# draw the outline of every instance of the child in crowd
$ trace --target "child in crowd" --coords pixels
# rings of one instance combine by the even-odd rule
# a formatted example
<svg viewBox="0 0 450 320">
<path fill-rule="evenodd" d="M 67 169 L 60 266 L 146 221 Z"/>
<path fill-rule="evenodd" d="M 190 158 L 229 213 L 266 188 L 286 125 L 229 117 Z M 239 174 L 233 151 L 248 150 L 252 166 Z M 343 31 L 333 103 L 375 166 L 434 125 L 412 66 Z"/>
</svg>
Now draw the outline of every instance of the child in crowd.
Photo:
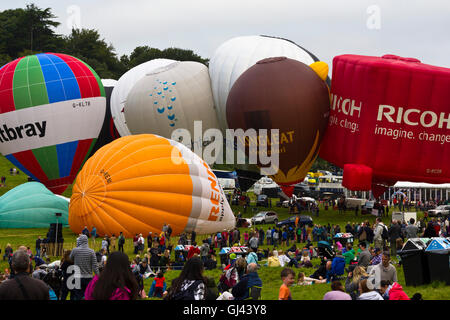
<svg viewBox="0 0 450 320">
<path fill-rule="evenodd" d="M 300 267 L 312 268 L 313 266 L 310 260 L 309 253 L 310 252 L 306 249 L 305 248 L 302 252 L 301 261 Z"/>
<path fill-rule="evenodd" d="M 282 284 L 279 291 L 279 300 L 292 300 L 292 298 L 291 293 L 289 288 L 295 281 L 295 273 L 292 269 L 288 268 L 284 268 L 281 272 L 281 279 L 283 283 Z"/>
<path fill-rule="evenodd" d="M 163 271 L 159 271 L 161 272 L 158 272 L 157 276 L 153 281 L 149 292 L 148 297 L 155 297 L 162 298 L 163 294 L 166 290 L 166 284 L 164 275 Z"/>
<path fill-rule="evenodd" d="M 299 272 L 297 279 L 297 285 L 311 285 L 315 283 L 326 283 L 326 279 L 321 280 L 308 277 L 307 278 L 303 272 Z"/>
</svg>

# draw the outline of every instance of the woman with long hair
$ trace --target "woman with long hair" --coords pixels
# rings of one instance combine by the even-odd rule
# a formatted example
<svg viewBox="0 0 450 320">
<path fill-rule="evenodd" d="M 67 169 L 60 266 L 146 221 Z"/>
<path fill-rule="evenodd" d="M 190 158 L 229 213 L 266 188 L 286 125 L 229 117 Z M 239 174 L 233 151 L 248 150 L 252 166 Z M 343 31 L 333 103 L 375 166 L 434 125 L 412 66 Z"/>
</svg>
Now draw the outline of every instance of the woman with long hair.
<svg viewBox="0 0 450 320">
<path fill-rule="evenodd" d="M 203 265 L 202 261 L 199 257 L 195 256 L 186 262 L 179 276 L 172 281 L 172 284 L 168 291 L 167 295 L 165 296 L 167 300 L 204 300 L 205 298 L 207 279 L 203 275 Z"/>
<path fill-rule="evenodd" d="M 348 272 L 348 276 L 346 280 L 345 287 L 347 293 L 349 293 L 353 300 L 356 300 L 359 295 L 359 285 L 360 281 L 361 281 L 368 278 L 368 273 L 367 273 L 365 268 L 361 266 L 356 266 L 353 270 Z"/>
<path fill-rule="evenodd" d="M 119 251 L 117 251 L 110 254 L 104 269 L 99 276 L 96 275 L 91 281 L 85 291 L 85 300 L 135 300 L 138 296 L 138 283 L 130 268 L 130 263 L 127 255 Z"/>
<path fill-rule="evenodd" d="M 61 287 L 60 300 L 66 300 L 69 293 L 70 293 L 70 299 L 73 300 L 73 295 L 72 290 L 70 290 L 67 286 L 67 282 L 69 278 L 69 274 L 67 272 L 68 268 L 75 263 L 70 259 L 71 250 L 64 250 L 64 252 L 60 265 L 60 269 L 62 273 L 62 280 Z"/>
</svg>

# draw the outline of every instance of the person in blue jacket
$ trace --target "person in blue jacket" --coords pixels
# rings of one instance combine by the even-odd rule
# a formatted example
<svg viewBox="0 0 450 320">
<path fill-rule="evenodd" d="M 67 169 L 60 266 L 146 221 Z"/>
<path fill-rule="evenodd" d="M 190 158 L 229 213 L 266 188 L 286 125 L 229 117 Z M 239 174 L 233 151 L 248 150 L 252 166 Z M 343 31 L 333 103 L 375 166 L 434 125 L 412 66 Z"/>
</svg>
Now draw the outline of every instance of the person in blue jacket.
<svg viewBox="0 0 450 320">
<path fill-rule="evenodd" d="M 331 268 L 327 273 L 327 283 L 329 283 L 336 279 L 335 278 L 344 274 L 345 270 L 345 259 L 343 255 L 342 257 L 342 251 L 338 250 L 337 255 L 333 258 Z"/>
<path fill-rule="evenodd" d="M 247 272 L 235 286 L 233 287 L 231 292 L 235 300 L 256 299 L 254 298 L 258 299 L 262 288 L 262 281 L 259 276 L 257 272 L 258 266 L 256 263 L 250 263 L 247 267 Z M 253 291 L 254 288 L 257 291 Z M 256 292 L 257 294 L 253 293 Z"/>
</svg>

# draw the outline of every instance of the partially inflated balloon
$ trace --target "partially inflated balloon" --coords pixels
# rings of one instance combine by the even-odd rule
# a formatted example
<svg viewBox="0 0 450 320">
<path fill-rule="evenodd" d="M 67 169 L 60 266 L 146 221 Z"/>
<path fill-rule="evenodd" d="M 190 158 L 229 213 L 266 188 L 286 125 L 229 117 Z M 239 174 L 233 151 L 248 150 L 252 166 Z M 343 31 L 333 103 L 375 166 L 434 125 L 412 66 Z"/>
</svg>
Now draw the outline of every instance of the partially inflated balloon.
<svg viewBox="0 0 450 320">
<path fill-rule="evenodd" d="M 51 192 L 42 184 L 38 182 L 29 182 L 18 186 L 4 194 L 0 199 L 0 228 L 48 228 L 49 224 L 58 222 L 64 225 L 68 225 L 68 201 L 61 198 Z M 56 217 L 55 213 L 61 213 L 61 217 Z"/>
<path fill-rule="evenodd" d="M 94 144 L 102 126 L 105 113 L 105 92 L 99 77 L 90 67 L 80 60 L 64 54 L 48 53 L 23 57 L 9 63 L 0 69 L 0 152 L 17 167 L 34 179 L 43 183 L 54 193 L 61 193 L 72 183 Z"/>
<path fill-rule="evenodd" d="M 114 141 L 98 150 L 86 163 L 78 176 L 74 186 L 69 209 L 69 223 L 72 230 L 78 233 L 86 226 L 90 228 L 95 226 L 99 234 L 118 234 L 122 231 L 126 237 L 133 237 L 136 233 L 161 232 L 163 224 L 170 224 L 174 235 L 195 230 L 198 234 L 211 233 L 235 227 L 235 218 L 216 177 L 206 163 L 182 144 L 156 135 L 143 134 L 123 137 Z"/>
<path fill-rule="evenodd" d="M 120 136 L 115 126 L 111 113 L 111 95 L 114 88 L 118 80 L 110 79 L 101 79 L 105 91 L 106 103 L 106 110 L 104 119 L 102 127 L 99 135 L 95 144 L 90 153 L 90 155 L 94 154 L 98 149 L 112 141 L 120 137 Z"/>
<path fill-rule="evenodd" d="M 343 184 L 349 190 L 371 190 L 376 198 L 380 196 L 397 181 L 426 182 L 436 184 L 450 182 L 450 104 L 450 69 L 424 64 L 414 58 L 405 58 L 393 55 L 385 55 L 380 57 L 353 55 L 341 55 L 333 58 L 333 67 L 332 100 L 329 123 L 321 151 L 321 157 L 344 169 Z"/>
<path fill-rule="evenodd" d="M 201 121 L 202 131 L 206 130 L 212 128 L 218 128 L 218 123 L 212 95 L 208 70 L 206 66 L 197 62 L 187 61 L 183 62 L 176 62 L 151 72 L 138 81 L 130 92 L 128 96 L 124 112 L 128 128 L 132 134 L 151 133 L 160 135 L 170 139 L 175 129 L 188 129 L 193 143 L 202 143 L 202 132 L 198 139 L 194 136 L 194 121 Z"/>
<path fill-rule="evenodd" d="M 130 130 L 129 130 L 125 119 L 124 110 L 128 95 L 134 85 L 148 73 L 152 72 L 154 70 L 175 62 L 175 60 L 167 59 L 154 59 L 141 64 L 131 69 L 121 76 L 116 84 L 111 96 L 111 113 L 117 130 L 121 136 L 126 136 L 131 134 Z"/>
<path fill-rule="evenodd" d="M 304 63 L 310 65 L 319 60 L 315 55 L 291 41 L 280 38 L 265 36 L 241 36 L 229 40 L 222 44 L 215 52 L 209 64 L 209 70 L 211 78 L 211 83 L 215 105 L 217 109 L 218 119 L 222 129 L 228 128 L 226 118 L 226 106 L 229 93 L 236 80 L 247 70 L 257 62 L 266 58 L 284 56 Z"/>
<path fill-rule="evenodd" d="M 303 180 L 318 154 L 322 138 L 327 125 L 330 104 L 328 88 L 324 80 L 309 66 L 295 60 L 284 57 L 263 59 L 241 75 L 231 89 L 227 102 L 227 119 L 229 127 L 235 129 L 254 129 L 258 131 L 262 129 L 279 129 L 279 135 L 268 134 L 269 144 L 278 144 L 279 152 L 279 166 L 272 164 L 271 168 L 277 173 L 270 177 L 281 186 L 290 186 L 299 181 Z M 260 147 L 263 140 L 259 137 L 257 146 Z M 262 147 L 270 151 L 271 147 Z M 257 159 L 261 160 L 261 153 Z M 291 193 L 286 188 L 285 192 Z M 250 146 L 252 141 L 248 140 Z"/>
</svg>

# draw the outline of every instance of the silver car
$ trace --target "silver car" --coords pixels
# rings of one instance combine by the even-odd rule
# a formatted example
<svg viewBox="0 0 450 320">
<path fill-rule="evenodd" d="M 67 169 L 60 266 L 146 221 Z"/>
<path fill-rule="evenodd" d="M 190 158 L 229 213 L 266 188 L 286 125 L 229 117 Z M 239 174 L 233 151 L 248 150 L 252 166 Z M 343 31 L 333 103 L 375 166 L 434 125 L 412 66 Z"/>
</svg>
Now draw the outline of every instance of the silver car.
<svg viewBox="0 0 450 320">
<path fill-rule="evenodd" d="M 252 224 L 258 224 L 275 223 L 275 225 L 278 221 L 278 217 L 276 212 L 270 211 L 262 211 L 264 212 L 260 212 L 253 217 L 252 218 Z"/>
<path fill-rule="evenodd" d="M 439 206 L 434 209 L 428 210 L 428 215 L 431 217 L 441 217 L 448 216 L 450 213 L 450 205 L 443 205 Z"/>
</svg>

